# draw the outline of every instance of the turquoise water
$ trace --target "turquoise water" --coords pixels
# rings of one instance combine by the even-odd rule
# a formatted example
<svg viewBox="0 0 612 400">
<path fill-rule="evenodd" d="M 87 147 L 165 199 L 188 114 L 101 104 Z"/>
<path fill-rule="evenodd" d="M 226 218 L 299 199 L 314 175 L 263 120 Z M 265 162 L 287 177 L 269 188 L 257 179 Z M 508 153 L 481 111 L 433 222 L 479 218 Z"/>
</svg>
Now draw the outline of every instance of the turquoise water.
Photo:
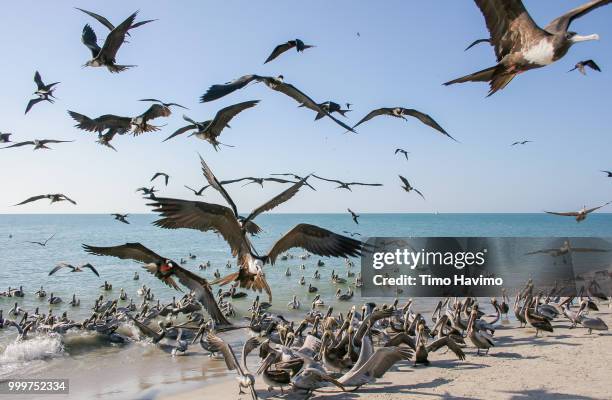
<svg viewBox="0 0 612 400">
<path fill-rule="evenodd" d="M 64 304 L 52 306 L 55 315 L 67 310 L 71 319 L 81 320 L 90 315 L 94 299 L 101 295 L 116 299 L 122 287 L 137 305 L 143 300 L 135 292 L 145 283 L 163 303 L 183 293 L 173 291 L 142 269 L 134 262 L 85 254 L 80 245 L 112 246 L 130 242 L 140 242 L 159 254 L 177 261 L 187 259 L 185 267 L 211 280 L 216 268 L 224 275 L 230 272 L 225 266 L 230 259 L 235 271 L 235 263 L 225 242 L 215 234 L 188 230 L 165 230 L 152 225 L 155 214 L 129 215 L 130 225 L 120 223 L 108 215 L 0 215 L 0 293 L 11 287 L 25 286 L 26 298 L 0 298 L 0 307 L 6 314 L 16 300 L 23 309 L 31 311 L 37 306 L 46 314 L 49 308 L 48 303 L 35 297 L 34 293 L 42 284 L 46 291 L 64 299 Z M 172 360 L 173 368 L 166 368 L 170 356 L 153 346 L 134 345 L 123 347 L 100 344 L 91 338 L 75 338 L 58 341 L 29 341 L 17 348 L 8 346 L 15 334 L 13 329 L 0 330 L 0 378 L 38 376 L 71 376 L 76 393 L 98 396 L 113 390 L 112 398 L 132 398 L 150 393 L 164 393 L 191 388 L 207 379 L 228 376 L 222 363 L 211 361 L 201 353 Z M 253 242 L 260 253 L 266 252 L 275 240 L 298 223 L 304 222 L 318 225 L 339 233 L 345 230 L 362 234 L 361 238 L 372 236 L 526 236 L 538 237 L 595 236 L 612 237 L 612 214 L 592 214 L 586 221 L 578 224 L 573 219 L 539 214 L 367 214 L 361 216 L 359 225 L 355 225 L 348 214 L 273 214 L 258 216 L 257 223 L 265 230 Z M 326 305 L 333 305 L 339 311 L 346 309 L 351 303 L 336 303 L 330 277 L 332 269 L 345 278 L 348 270 L 343 259 L 324 259 L 326 266 L 319 269 L 321 280 L 312 279 L 318 258 L 314 256 L 306 260 L 295 258 L 266 267 L 265 271 L 274 295 L 274 312 L 292 316 L 285 305 L 295 293 L 302 304 L 300 314 L 306 311 L 314 296 L 307 291 L 308 282 L 318 287 Z M 99 270 L 100 278 L 88 271 L 81 273 L 58 272 L 50 277 L 47 273 L 61 261 L 79 265 L 89 262 Z M 115 374 L 103 383 L 96 383 L 96 374 L 100 365 L 113 365 L 104 372 Z M 250 292 L 247 298 L 233 301 L 239 312 L 246 310 L 254 296 Z M 416 308 L 431 311 L 431 299 L 418 299 L 415 303 Z M 74 292 L 81 300 L 81 307 L 73 308 L 67 304 Z M 53 234 L 57 234 L 44 248 L 25 241 L 43 241 Z M 100 286 L 106 280 L 114 285 L 113 292 L 103 292 Z M 210 260 L 212 268 L 200 271 L 198 265 Z M 306 286 L 300 286 L 297 282 L 303 274 L 306 278 Z M 357 289 L 354 299 L 355 304 L 363 302 Z M 244 339 L 237 335 L 232 337 L 237 346 Z M 140 281 L 132 281 L 134 271 L 139 271 Z M 305 253 L 300 248 L 290 251 L 296 256 Z M 354 273 L 359 271 L 359 262 L 355 259 Z M 114 368 L 120 358 L 123 370 Z M 195 260 L 188 259 L 189 252 L 198 256 Z M 284 276 L 287 268 L 291 268 L 292 276 Z"/>
</svg>

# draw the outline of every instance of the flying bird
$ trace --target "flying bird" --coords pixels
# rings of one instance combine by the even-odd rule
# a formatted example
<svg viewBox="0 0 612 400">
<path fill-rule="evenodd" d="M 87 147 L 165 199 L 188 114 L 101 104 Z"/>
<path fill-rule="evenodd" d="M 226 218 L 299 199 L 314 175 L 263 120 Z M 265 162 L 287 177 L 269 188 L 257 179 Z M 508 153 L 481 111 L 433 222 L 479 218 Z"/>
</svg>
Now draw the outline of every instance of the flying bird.
<svg viewBox="0 0 612 400">
<path fill-rule="evenodd" d="M 349 208 L 347 208 L 347 211 L 350 213 L 353 220 L 356 224 L 359 224 L 358 219 L 361 216 L 354 212 Z"/>
<path fill-rule="evenodd" d="M 115 26 L 106 18 L 98 14 L 80 8 L 74 7 L 78 10 L 92 17 L 106 27 L 111 31 L 115 30 Z M 132 29 L 143 25 L 157 20 L 145 20 L 143 21 L 137 22 L 131 25 L 128 29 Z M 125 32 L 127 36 L 130 36 L 129 32 Z"/>
<path fill-rule="evenodd" d="M 293 173 L 277 173 L 275 174 L 269 174 L 272 176 L 290 176 L 299 181 L 304 179 L 304 177 L 297 175 Z M 315 191 L 317 190 L 310 184 L 310 183 L 305 180 L 303 184 L 307 186 L 311 189 Z"/>
<path fill-rule="evenodd" d="M 81 266 L 76 267 L 72 265 L 65 263 L 60 263 L 50 271 L 48 275 L 49 276 L 53 275 L 56 272 L 63 268 L 67 268 L 71 270 L 70 272 L 84 272 L 85 269 L 90 269 L 95 275 L 99 277 L 100 276 L 98 272 L 92 265 L 88 263 Z"/>
<path fill-rule="evenodd" d="M 211 289 L 209 282 L 205 279 L 181 267 L 174 261 L 166 257 L 161 256 L 139 243 L 125 243 L 127 244 L 110 247 L 96 247 L 83 244 L 84 250 L 88 253 L 100 256 L 110 256 L 122 259 L 128 259 L 137 261 L 143 263 L 146 270 L 167 285 L 176 290 L 181 290 L 174 279 L 195 293 L 197 299 L 211 316 L 215 323 L 222 325 L 231 325 L 219 308 Z"/>
<path fill-rule="evenodd" d="M 338 113 L 344 117 L 346 117 L 346 113 L 353 111 L 349 109 L 342 109 L 339 103 L 331 101 L 327 101 L 325 102 L 317 104 L 320 108 L 330 114 L 334 113 Z M 318 120 L 324 117 L 325 115 L 324 113 L 318 112 L 314 120 Z M 301 104 L 300 107 L 304 107 Z M 348 107 L 348 102 L 347 105 Z"/>
<path fill-rule="evenodd" d="M 195 196 L 202 196 L 205 189 L 206 189 L 211 186 L 210 185 L 206 185 L 202 187 L 198 190 L 196 190 L 188 186 L 185 185 L 183 186 L 193 192 Z"/>
<path fill-rule="evenodd" d="M 588 67 L 596 71 L 601 72 L 601 70 L 599 66 L 591 59 L 579 62 L 570 70 L 567 72 L 571 72 L 577 69 L 582 75 L 586 75 L 585 67 Z"/>
<path fill-rule="evenodd" d="M 550 214 L 562 216 L 568 216 L 575 217 L 576 221 L 580 222 L 586 219 L 589 214 L 612 203 L 612 202 L 608 202 L 600 206 L 587 209 L 585 205 L 580 211 L 574 212 L 555 212 L 545 211 L 545 213 Z"/>
<path fill-rule="evenodd" d="M 471 43 L 470 45 L 466 47 L 464 51 L 466 51 L 477 45 L 481 43 L 487 43 L 491 44 L 491 40 L 489 39 L 478 39 Z"/>
<path fill-rule="evenodd" d="M 302 52 L 307 49 L 316 46 L 310 45 L 306 45 L 303 41 L 299 39 L 291 40 L 286 42 L 275 47 L 270 55 L 263 64 L 265 64 L 275 59 L 282 54 L 290 49 L 295 48 L 298 53 Z"/>
<path fill-rule="evenodd" d="M 530 140 L 523 140 L 521 141 L 517 141 L 512 143 L 511 146 L 521 145 L 525 145 L 525 144 L 533 142 Z"/>
<path fill-rule="evenodd" d="M 16 206 L 21 205 L 43 199 L 49 199 L 51 204 L 58 202 L 64 201 L 68 201 L 74 205 L 78 204 L 77 203 L 65 195 L 63 194 L 47 194 L 43 195 L 39 195 L 31 197 L 17 204 L 14 205 Z"/>
<path fill-rule="evenodd" d="M 298 182 L 279 178 L 270 177 L 264 178 L 266 177 L 244 177 L 240 178 L 228 180 L 225 180 L 218 182 L 222 185 L 226 185 L 243 181 L 247 180 L 250 181 L 243 185 L 244 186 L 255 183 L 260 185 L 263 189 L 265 181 L 280 183 L 290 183 L 294 184 Z M 305 182 L 304 184 L 306 184 L 306 180 Z"/>
<path fill-rule="evenodd" d="M 357 232 L 355 232 L 343 231 L 343 233 L 350 236 L 351 237 L 361 236 L 361 234 Z"/>
<path fill-rule="evenodd" d="M 413 191 L 420 195 L 423 199 L 425 199 L 424 195 L 418 190 L 412 186 L 410 184 L 406 178 L 401 175 L 399 175 L 399 177 L 403 184 L 402 189 L 403 189 L 407 192 L 409 192 Z"/>
<path fill-rule="evenodd" d="M 407 120 L 406 116 L 410 116 L 416 118 L 426 125 L 438 131 L 444 135 L 456 141 L 453 137 L 446 132 L 435 120 L 428 115 L 413 109 L 408 109 L 401 107 L 395 107 L 393 108 L 381 108 L 371 111 L 356 124 L 352 127 L 355 128 L 365 122 L 370 120 L 375 117 L 385 115 L 403 119 L 403 120 Z"/>
<path fill-rule="evenodd" d="M 75 142 L 73 141 L 56 140 L 50 139 L 35 139 L 30 141 L 19 142 L 9 146 L 4 147 L 1 149 L 5 149 L 25 146 L 30 145 L 34 146 L 32 150 L 47 149 L 52 149 L 45 145 L 49 144 L 56 143 L 64 143 Z"/>
<path fill-rule="evenodd" d="M 109 214 L 114 217 L 114 219 L 121 222 L 126 224 L 130 224 L 128 220 L 127 221 L 128 214 L 124 214 L 112 213 L 114 214 Z"/>
<path fill-rule="evenodd" d="M 47 101 L 53 104 L 55 97 L 53 93 L 55 89 L 54 86 L 61 82 L 54 82 L 47 85 L 43 83 L 40 73 L 36 70 L 34 77 L 34 81 L 37 86 L 37 90 L 33 94 L 37 95 L 38 97 L 29 101 L 25 110 L 25 114 L 27 114 L 33 106 L 39 102 L 43 101 Z"/>
<path fill-rule="evenodd" d="M 52 235 L 43 242 L 33 241 L 27 241 L 26 243 L 36 244 L 42 247 L 46 247 L 47 243 L 56 235 L 55 233 Z"/>
<path fill-rule="evenodd" d="M 168 174 L 161 172 L 156 172 L 152 178 L 151 178 L 150 182 L 153 182 L 156 178 L 160 177 L 160 176 L 164 178 L 165 184 L 167 187 L 170 176 Z"/>
<path fill-rule="evenodd" d="M 223 285 L 236 282 L 242 287 L 260 292 L 264 290 L 271 301 L 272 293 L 262 268 L 266 264 L 274 264 L 278 256 L 295 247 L 303 248 L 311 253 L 321 256 L 347 257 L 360 255 L 362 247 L 361 242 L 334 233 L 318 226 L 300 223 L 279 239 L 265 255 L 260 255 L 252 245 L 247 234 L 254 235 L 262 230 L 253 221 L 259 214 L 273 209 L 294 197 L 304 183 L 303 179 L 254 210 L 245 218 L 239 214 L 236 206 L 231 197 L 219 182 L 203 159 L 201 159 L 202 168 L 207 181 L 215 190 L 219 191 L 230 207 L 217 204 L 166 198 L 158 198 L 150 205 L 154 207 L 154 211 L 160 213 L 162 218 L 154 222 L 154 225 L 168 229 L 186 228 L 219 233 L 228 244 L 239 265 L 239 271 L 219 279 L 212 283 Z"/>
<path fill-rule="evenodd" d="M 73 111 L 68 111 L 69 115 L 78 123 L 74 127 L 89 132 L 94 132 L 98 134 L 98 143 L 117 150 L 110 145 L 110 141 L 114 138 L 116 134 L 123 135 L 129 133 L 134 129 L 134 136 L 141 134 L 139 133 L 158 131 L 159 127 L 148 124 L 148 121 L 165 114 L 162 109 L 152 109 L 152 107 L 144 113 L 134 118 L 119 116 L 111 114 L 105 114 L 93 119 L 87 116 Z"/>
<path fill-rule="evenodd" d="M 145 99 L 141 99 L 138 101 L 149 102 L 154 102 L 159 104 L 167 108 L 169 108 L 173 106 L 185 109 L 189 109 L 177 103 L 171 102 L 167 103 L 157 99 L 151 98 L 147 98 Z"/>
<path fill-rule="evenodd" d="M 13 134 L 11 133 L 1 133 L 0 131 L 0 143 L 9 143 L 11 142 L 10 137 Z"/>
<path fill-rule="evenodd" d="M 152 104 L 146 111 L 139 115 L 130 119 L 130 125 L 132 125 L 134 137 L 141 133 L 155 131 L 159 130 L 159 127 L 152 125 L 148 124 L 148 122 L 154 119 L 162 117 L 167 117 L 171 115 L 171 109 L 161 104 Z"/>
<path fill-rule="evenodd" d="M 222 143 L 217 140 L 217 139 L 225 128 L 229 126 L 229 122 L 237 115 L 246 109 L 251 108 L 258 104 L 260 100 L 253 100 L 232 105 L 224 108 L 218 111 L 213 119 L 202 122 L 197 122 L 187 116 L 183 116 L 183 119 L 190 123 L 174 132 L 174 133 L 164 140 L 165 141 L 189 131 L 194 130 L 190 135 L 209 142 L 217 150 Z"/>
<path fill-rule="evenodd" d="M 571 246 L 569 241 L 565 240 L 559 248 L 554 248 L 542 249 L 526 253 L 524 255 L 546 254 L 554 257 L 564 256 L 573 252 L 582 253 L 586 253 L 595 252 L 600 253 L 609 251 L 604 249 L 590 248 L 578 248 Z"/>
<path fill-rule="evenodd" d="M 330 118 L 337 124 L 349 131 L 354 132 L 353 129 L 334 117 L 328 112 L 323 109 L 313 100 L 304 93 L 292 85 L 284 82 L 284 78 L 281 74 L 277 78 L 255 75 L 245 75 L 235 80 L 225 84 L 211 86 L 205 94 L 200 97 L 200 102 L 206 102 L 216 100 L 232 93 L 237 90 L 243 88 L 251 82 L 263 82 L 268 88 L 282 93 L 290 97 L 305 107 Z"/>
<path fill-rule="evenodd" d="M 376 183 L 372 183 L 350 182 L 343 182 L 339 180 L 323 178 L 314 174 L 312 176 L 318 179 L 322 180 L 336 183 L 339 185 L 336 189 L 345 189 L 351 191 L 353 190 L 349 187 L 351 186 L 383 186 L 382 184 Z"/>
<path fill-rule="evenodd" d="M 612 178 L 612 171 L 602 170 L 601 172 L 605 173 L 606 175 L 607 173 L 607 177 Z"/>
<path fill-rule="evenodd" d="M 408 154 L 410 153 L 405 150 L 400 148 L 397 148 L 394 153 L 396 156 L 399 153 L 403 154 L 406 159 L 407 161 L 408 159 Z"/>
<path fill-rule="evenodd" d="M 156 192 L 158 192 L 158 190 L 155 190 L 154 186 L 153 186 L 150 188 L 143 187 L 136 189 L 136 193 L 137 192 L 141 191 L 143 196 L 147 196 L 154 197 Z"/>
<path fill-rule="evenodd" d="M 120 65 L 116 64 L 116 55 L 120 47 L 125 41 L 125 37 L 129 29 L 131 29 L 138 12 L 135 12 L 131 15 L 119 25 L 112 29 L 106 38 L 102 48 L 97 43 L 97 37 L 94 31 L 89 24 L 85 25 L 82 32 L 81 41 L 91 52 L 92 58 L 85 63 L 82 67 L 106 67 L 112 73 L 118 73 L 127 70 L 135 65 Z"/>
<path fill-rule="evenodd" d="M 583 36 L 569 30 L 570 26 L 573 21 L 602 6 L 610 4 L 612 0 L 592 0 L 573 9 L 552 21 L 542 29 L 534 21 L 524 6 L 522 0 L 474 0 L 479 8 L 485 19 L 495 51 L 498 64 L 494 66 L 460 78 L 447 82 L 443 85 L 468 82 L 489 82 L 490 86 L 489 96 L 504 88 L 520 73 L 552 64 L 565 56 L 573 44 L 590 40 L 598 40 L 599 36 L 595 34 Z"/>
</svg>

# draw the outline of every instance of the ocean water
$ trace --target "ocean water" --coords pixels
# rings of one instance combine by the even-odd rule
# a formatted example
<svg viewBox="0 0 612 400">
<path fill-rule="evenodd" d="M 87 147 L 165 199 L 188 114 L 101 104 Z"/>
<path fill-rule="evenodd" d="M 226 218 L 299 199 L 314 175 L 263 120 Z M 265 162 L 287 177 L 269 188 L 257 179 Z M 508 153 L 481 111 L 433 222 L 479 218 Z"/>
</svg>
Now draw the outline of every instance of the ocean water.
<svg viewBox="0 0 612 400">
<path fill-rule="evenodd" d="M 90 315 L 94 300 L 101 295 L 110 298 L 117 298 L 122 287 L 137 305 L 143 300 L 135 293 L 142 284 L 148 285 L 162 302 L 168 302 L 174 296 L 181 297 L 184 293 L 174 291 L 140 268 L 139 263 L 86 254 L 81 245 L 110 246 L 131 242 L 139 242 L 161 255 L 175 260 L 186 259 L 185 267 L 211 280 L 216 268 L 224 275 L 235 270 L 235 263 L 225 242 L 215 234 L 189 230 L 165 230 L 152 225 L 155 214 L 129 215 L 130 225 L 120 223 L 108 215 L 0 215 L 0 292 L 22 285 L 26 293 L 24 298 L 0 298 L 0 305 L 5 317 L 15 302 L 30 312 L 38 307 L 46 314 L 51 306 L 46 301 L 33 296 L 40 287 L 64 299 L 64 303 L 51 307 L 56 315 L 67 310 L 70 318 L 80 321 Z M 16 332 L 12 328 L 0 330 L 0 380 L 17 377 L 71 377 L 71 392 L 109 398 L 129 398 L 161 394 L 202 385 L 208 379 L 229 377 L 222 363 L 208 359 L 197 345 L 190 347 L 189 356 L 172 357 L 154 346 L 142 343 L 120 346 L 101 342 L 93 335 L 70 334 L 63 338 L 38 338 L 17 344 L 13 343 Z M 354 224 L 348 214 L 266 214 L 258 217 L 257 222 L 265 231 L 252 241 L 261 254 L 266 251 L 280 236 L 298 223 L 304 222 L 318 225 L 339 233 L 343 231 L 358 232 L 365 238 L 373 236 L 515 236 L 544 237 L 589 236 L 612 237 L 612 214 L 596 213 L 580 224 L 573 219 L 540 214 L 362 214 L 359 225 Z M 312 279 L 319 257 L 313 256 L 306 260 L 295 258 L 266 267 L 267 278 L 273 291 L 273 311 L 291 316 L 285 305 L 295 293 L 303 305 L 298 315 L 306 311 L 314 296 L 307 291 L 308 282 L 318 287 L 324 301 L 340 310 L 346 309 L 351 303 L 336 304 L 330 276 L 333 269 L 342 277 L 347 277 L 347 268 L 343 259 L 323 259 L 325 266 L 320 268 L 321 280 Z M 79 265 L 89 262 L 98 269 L 100 278 L 88 271 L 75 274 L 62 269 L 52 276 L 47 274 L 59 261 Z M 248 297 L 233 301 L 239 313 L 247 309 L 255 295 L 250 291 Z M 74 293 L 81 299 L 81 307 L 73 308 L 67 304 Z M 45 248 L 26 241 L 42 241 L 55 234 Z M 105 292 L 100 287 L 105 280 L 113 284 L 113 291 Z M 431 299 L 415 302 L 426 311 L 431 304 Z M 212 268 L 199 271 L 198 264 L 211 261 Z M 96 379 L 100 366 L 104 367 L 105 380 Z M 237 345 L 244 339 L 236 332 L 231 338 Z M 357 289 L 353 303 L 364 302 Z M 306 286 L 299 285 L 298 280 L 303 274 L 306 278 Z M 140 281 L 131 280 L 135 271 L 139 271 Z M 305 253 L 300 248 L 290 252 L 297 256 Z M 359 271 L 359 263 L 356 259 L 353 273 Z M 291 268 L 292 276 L 284 276 L 287 268 Z M 187 258 L 190 252 L 198 257 L 194 260 Z M 229 259 L 233 269 L 225 268 Z"/>
</svg>

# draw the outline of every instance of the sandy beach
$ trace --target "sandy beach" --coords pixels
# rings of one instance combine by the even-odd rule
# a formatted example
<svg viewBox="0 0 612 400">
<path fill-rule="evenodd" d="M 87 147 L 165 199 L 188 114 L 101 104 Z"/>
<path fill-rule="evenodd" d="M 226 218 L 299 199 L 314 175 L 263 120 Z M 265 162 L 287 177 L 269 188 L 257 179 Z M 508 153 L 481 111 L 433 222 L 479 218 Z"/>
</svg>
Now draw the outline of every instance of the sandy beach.
<svg viewBox="0 0 612 400">
<path fill-rule="evenodd" d="M 384 400 L 415 399 L 610 399 L 610 367 L 612 363 L 612 336 L 609 332 L 588 334 L 585 328 L 569 329 L 570 325 L 567 320 L 559 319 L 553 324 L 554 332 L 535 338 L 535 330 L 531 328 L 519 328 L 516 323 L 502 325 L 495 333 L 496 345 L 487 356 L 477 356 L 475 349 L 467 339 L 466 361 L 458 361 L 452 354 L 439 351 L 430 356 L 431 364 L 427 367 L 421 365 L 414 367 L 411 362 L 400 363 L 376 382 L 365 386 L 354 392 L 343 393 L 331 387 L 315 393 L 315 398 Z M 238 396 L 237 384 L 233 379 L 219 383 L 208 384 L 199 389 L 162 398 L 168 400 L 213 399 L 251 399 L 248 395 Z M 304 392 L 292 392 L 268 391 L 263 381 L 257 380 L 256 387 L 259 397 L 263 399 L 305 399 Z M 612 313 L 605 303 L 599 311 L 590 314 L 602 318 L 608 325 L 612 324 Z"/>
</svg>

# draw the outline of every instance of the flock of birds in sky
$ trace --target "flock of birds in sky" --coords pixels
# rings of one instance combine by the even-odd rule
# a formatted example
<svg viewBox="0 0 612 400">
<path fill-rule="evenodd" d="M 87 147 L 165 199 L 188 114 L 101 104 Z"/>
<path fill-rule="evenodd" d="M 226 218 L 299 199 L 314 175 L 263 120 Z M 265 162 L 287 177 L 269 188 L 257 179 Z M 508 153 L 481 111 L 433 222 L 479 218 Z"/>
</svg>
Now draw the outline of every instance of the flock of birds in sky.
<svg viewBox="0 0 612 400">
<path fill-rule="evenodd" d="M 442 315 L 440 306 L 431 318 L 436 325 L 430 329 L 421 316 L 413 313 L 410 307 L 366 305 L 360 314 L 354 309 L 344 316 L 332 317 L 332 308 L 325 314 L 317 312 L 314 305 L 298 329 L 281 317 L 268 314 L 258 296 L 253 305 L 249 328 L 258 333 L 265 333 L 267 340 L 255 336 L 244 344 L 242 365 L 229 347 L 216 333 L 238 328 L 227 319 L 224 303 L 213 294 L 212 285 L 231 285 L 230 296 L 235 295 L 238 288 L 266 293 L 271 304 L 272 293 L 263 269 L 265 265 L 273 265 L 291 249 L 301 248 L 314 255 L 349 259 L 367 251 L 365 244 L 353 238 L 360 233 L 344 231 L 342 235 L 318 226 L 301 222 L 279 238 L 266 253 L 259 252 L 250 239 L 263 230 L 255 221 L 258 216 L 290 200 L 305 186 L 314 191 L 313 180 L 335 183 L 338 189 L 351 191 L 354 186 L 376 187 L 382 184 L 347 181 L 311 174 L 302 176 L 291 173 L 272 174 L 268 177 L 246 177 L 224 180 L 217 179 L 209 165 L 200 157 L 202 172 L 207 184 L 199 188 L 184 187 L 200 197 L 209 188 L 221 195 L 227 205 L 161 197 L 154 186 L 139 188 L 159 217 L 153 224 L 164 229 L 188 229 L 217 233 L 225 240 L 238 266 L 238 270 L 211 282 L 139 243 L 129 243 L 108 247 L 82 245 L 87 253 L 136 261 L 171 288 L 187 287 L 190 291 L 180 302 L 163 307 L 118 307 L 116 301 L 105 304 L 97 302 L 93 316 L 81 324 L 55 317 L 44 324 L 38 318 L 33 322 L 10 322 L 25 337 L 28 330 L 48 325 L 59 331 L 75 328 L 96 330 L 109 335 L 114 334 L 123 315 L 156 343 L 173 336 L 173 347 L 180 350 L 185 347 L 184 332 L 194 330 L 193 340 L 209 351 L 222 354 L 229 369 L 238 371 L 240 388 L 249 389 L 255 399 L 254 376 L 248 371 L 245 360 L 248 353 L 258 347 L 263 360 L 259 372 L 270 387 L 292 386 L 309 391 L 330 383 L 341 388 L 362 386 L 381 376 L 396 362 L 416 355 L 417 362 L 426 362 L 428 353 L 447 346 L 460 359 L 466 358 L 461 347 L 465 333 L 479 350 L 488 350 L 493 345 L 491 325 L 480 318 L 483 314 L 473 300 L 451 304 L 447 299 L 447 315 Z M 572 21 L 612 0 L 592 0 L 561 16 L 542 28 L 534 22 L 520 0 L 474 0 L 485 18 L 491 38 L 478 40 L 467 48 L 486 41 L 493 46 L 497 57 L 497 65 L 446 83 L 489 82 L 491 95 L 503 89 L 519 74 L 560 60 L 576 42 L 598 39 L 597 35 L 581 36 L 569 30 Z M 405 107 L 382 107 L 371 111 L 352 126 L 343 121 L 352 106 L 331 101 L 317 102 L 280 76 L 276 77 L 248 74 L 226 83 L 212 85 L 199 99 L 203 103 L 214 101 L 257 83 L 285 95 L 316 114 L 315 119 L 327 119 L 351 134 L 375 117 L 388 116 L 403 120 L 414 118 L 451 140 L 456 140 L 428 114 Z M 139 100 L 151 104 L 142 114 L 133 117 L 106 114 L 93 118 L 71 110 L 67 112 L 80 130 L 96 134 L 98 143 L 113 150 L 116 137 L 129 134 L 135 136 L 160 130 L 152 121 L 169 117 L 176 108 L 187 109 L 182 105 L 153 98 Z M 103 16 L 79 8 L 110 31 L 100 47 L 95 30 L 87 23 L 80 38 L 92 56 L 83 66 L 105 68 L 111 73 L 121 73 L 135 66 L 116 63 L 117 54 L 135 28 L 150 24 L 156 20 L 136 21 L 137 11 L 116 26 Z M 168 136 L 164 141 L 186 134 L 208 142 L 215 150 L 228 145 L 219 141 L 221 134 L 240 113 L 257 107 L 259 99 L 237 103 L 221 109 L 210 120 L 198 121 L 184 114 L 186 124 Z M 517 314 L 538 330 L 551 330 L 550 320 L 560 313 L 570 313 L 571 298 L 560 299 L 552 310 L 540 303 L 541 298 L 528 287 L 516 300 Z M 239 182 L 245 185 L 275 183 L 291 185 L 244 217 L 225 187 Z M 37 97 L 28 102 L 25 112 L 30 113 L 40 103 L 53 103 L 59 82 L 45 84 L 38 70 L 34 76 Z M 271 62 L 294 49 L 299 53 L 315 47 L 297 38 L 276 46 L 264 63 Z M 160 322 L 158 332 L 148 325 L 157 316 L 175 316 L 181 313 L 188 314 L 191 319 L 179 328 Z M 48 145 L 67 143 L 72 140 L 39 139 L 8 144 L 4 149 L 31 146 L 34 150 L 49 149 Z M 33 195 L 16 206 L 46 199 L 51 203 L 64 202 L 78 204 L 64 193 Z M 573 217 L 579 222 L 608 203 L 574 212 L 549 212 L 557 215 Z M 579 311 L 568 317 L 576 324 L 591 323 L 585 313 L 590 300 L 582 299 Z M 60 263 L 49 275 L 64 269 L 79 273 L 87 268 L 99 276 L 98 272 L 90 263 L 79 267 Z M 426 197 L 403 176 L 399 175 L 402 190 Z M 602 71 L 592 59 L 577 63 L 574 69 L 584 73 L 586 67 Z M 155 172 L 149 183 L 163 182 L 166 187 L 172 177 L 163 172 Z M 210 316 L 211 322 L 193 316 L 200 304 Z M 372 334 L 385 339 L 386 345 L 374 349 Z M 111 214 L 118 221 L 129 225 L 128 214 Z M 11 133 L 0 133 L 0 143 L 11 143 Z M 359 214 L 348 208 L 348 212 L 355 224 L 359 224 Z M 408 159 L 408 151 L 397 147 L 394 154 Z M 512 146 L 529 144 L 532 140 L 518 140 Z M 498 317 L 505 310 L 493 302 Z M 43 242 L 32 242 L 44 248 L 51 237 Z M 333 377 L 329 371 L 344 373 L 341 377 Z M 435 337 L 435 341 L 427 345 L 427 337 Z"/>
</svg>

